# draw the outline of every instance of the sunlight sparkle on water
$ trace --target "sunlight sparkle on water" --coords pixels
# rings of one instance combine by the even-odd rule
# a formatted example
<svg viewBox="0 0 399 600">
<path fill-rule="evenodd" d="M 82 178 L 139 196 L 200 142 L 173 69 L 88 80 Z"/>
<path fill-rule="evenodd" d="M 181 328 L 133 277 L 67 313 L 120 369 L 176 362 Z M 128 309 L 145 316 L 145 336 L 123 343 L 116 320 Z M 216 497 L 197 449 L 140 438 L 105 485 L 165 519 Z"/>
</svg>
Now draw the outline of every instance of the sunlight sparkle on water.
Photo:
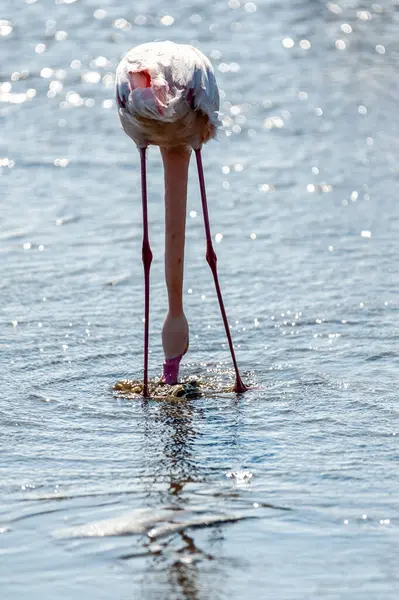
<svg viewBox="0 0 399 600">
<path fill-rule="evenodd" d="M 106 57 L 102 56 L 98 56 L 98 57 L 94 59 L 91 63 L 91 65 L 92 65 L 99 68 L 103 68 L 111 66 L 112 63 Z"/>
<path fill-rule="evenodd" d="M 165 26 L 170 26 L 174 23 L 175 19 L 171 16 L 170 15 L 166 15 L 160 19 L 160 23 Z"/>
<path fill-rule="evenodd" d="M 0 158 L 0 167 L 4 167 L 13 168 L 15 165 L 15 161 L 8 158 L 9 157 L 3 157 L 5 158 Z"/>
<path fill-rule="evenodd" d="M 345 23 L 341 25 L 341 29 L 344 33 L 348 34 L 352 33 L 353 30 L 350 24 Z"/>
<path fill-rule="evenodd" d="M 83 74 L 82 73 L 82 78 L 86 83 L 97 84 L 101 79 L 101 74 L 95 71 L 89 71 Z"/>
<path fill-rule="evenodd" d="M 329 11 L 335 14 L 339 14 L 342 13 L 342 7 L 335 3 L 328 3 L 328 5 L 327 6 Z"/>
<path fill-rule="evenodd" d="M 45 52 L 46 48 L 46 44 L 40 43 L 36 45 L 35 50 L 35 51 L 37 54 L 41 54 Z"/>
<path fill-rule="evenodd" d="M 264 122 L 264 127 L 267 129 L 271 129 L 275 128 L 279 129 L 284 127 L 284 122 L 282 118 L 277 116 L 273 116 L 273 117 L 266 118 Z"/>
<path fill-rule="evenodd" d="M 41 77 L 46 78 L 50 78 L 53 74 L 53 69 L 52 69 L 48 67 L 45 67 L 41 69 L 40 73 Z"/>
<path fill-rule="evenodd" d="M 55 37 L 56 41 L 65 41 L 68 37 L 68 33 L 65 31 L 60 30 L 62 31 L 56 31 Z"/>
<path fill-rule="evenodd" d="M 295 43 L 293 39 L 289 38 L 284 38 L 282 41 L 282 46 L 283 44 L 284 48 L 290 49 L 294 47 Z"/>
<path fill-rule="evenodd" d="M 118 29 L 130 29 L 132 25 L 125 19 L 123 18 L 119 18 L 114 21 L 114 27 Z"/>
<path fill-rule="evenodd" d="M 10 22 L 5 20 L 0 20 L 0 36 L 7 36 L 12 32 L 13 28 Z"/>
<path fill-rule="evenodd" d="M 249 2 L 244 5 L 244 10 L 247 12 L 253 13 L 254 12 L 258 9 L 257 8 L 256 4 L 252 2 Z"/>
<path fill-rule="evenodd" d="M 100 20 L 105 18 L 107 15 L 107 11 L 103 9 L 98 9 L 94 11 L 93 15 L 96 19 Z"/>
<path fill-rule="evenodd" d="M 335 43 L 335 47 L 339 50 L 345 50 L 347 46 L 346 42 L 344 40 L 340 39 L 337 39 Z"/>
<path fill-rule="evenodd" d="M 65 158 L 57 158 L 54 160 L 54 164 L 56 167 L 60 167 L 64 168 L 68 166 L 69 164 L 69 159 Z"/>
<path fill-rule="evenodd" d="M 359 10 L 356 14 L 356 15 L 360 20 L 367 21 L 372 19 L 372 16 L 370 12 L 365 10 Z"/>
<path fill-rule="evenodd" d="M 306 39 L 302 39 L 299 44 L 299 45 L 302 49 L 307 50 L 311 48 L 311 43 L 310 41 Z"/>
</svg>

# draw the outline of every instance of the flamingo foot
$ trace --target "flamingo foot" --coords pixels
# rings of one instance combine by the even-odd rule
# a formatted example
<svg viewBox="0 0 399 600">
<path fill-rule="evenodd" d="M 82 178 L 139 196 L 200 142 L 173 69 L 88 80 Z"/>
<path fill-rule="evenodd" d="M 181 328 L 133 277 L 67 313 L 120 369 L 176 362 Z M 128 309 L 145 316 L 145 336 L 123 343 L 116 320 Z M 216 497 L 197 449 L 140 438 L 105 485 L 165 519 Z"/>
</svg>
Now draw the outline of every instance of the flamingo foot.
<svg viewBox="0 0 399 600">
<path fill-rule="evenodd" d="M 233 391 L 237 393 L 243 393 L 249 389 L 243 382 L 241 379 L 242 378 L 238 375 L 237 374 L 235 384 L 233 388 Z"/>
<path fill-rule="evenodd" d="M 183 353 L 177 357 L 165 360 L 163 364 L 163 374 L 161 379 L 162 383 L 170 385 L 175 385 L 177 382 L 180 362 L 183 356 Z"/>
</svg>

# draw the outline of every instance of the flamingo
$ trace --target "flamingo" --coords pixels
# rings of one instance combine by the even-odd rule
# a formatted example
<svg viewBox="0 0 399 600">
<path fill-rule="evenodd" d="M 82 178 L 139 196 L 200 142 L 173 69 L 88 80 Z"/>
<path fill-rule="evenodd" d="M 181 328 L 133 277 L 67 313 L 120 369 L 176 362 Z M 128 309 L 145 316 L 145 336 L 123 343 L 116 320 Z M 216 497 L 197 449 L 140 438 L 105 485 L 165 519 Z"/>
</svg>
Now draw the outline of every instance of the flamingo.
<svg viewBox="0 0 399 600">
<path fill-rule="evenodd" d="M 235 372 L 235 383 L 233 390 L 240 394 L 247 389 L 240 377 L 217 274 L 217 258 L 212 244 L 201 152 L 202 145 L 215 137 L 218 124 L 219 94 L 211 63 L 203 53 L 191 46 L 166 41 L 142 44 L 130 50 L 120 62 L 116 74 L 116 97 L 119 116 L 123 130 L 135 142 L 140 154 L 143 225 L 142 258 L 144 269 L 145 304 L 144 309 L 144 371 L 143 396 L 148 398 L 148 370 L 150 271 L 152 259 L 148 230 L 146 154 L 149 145 L 159 146 L 164 168 L 165 194 L 165 276 L 168 295 L 168 311 L 162 328 L 162 341 L 165 358 L 163 365 L 162 382 L 173 385 L 177 382 L 180 362 L 189 345 L 189 327 L 183 308 L 183 276 L 188 170 L 192 149 L 196 157 L 206 237 L 206 259 L 212 272 Z"/>
</svg>

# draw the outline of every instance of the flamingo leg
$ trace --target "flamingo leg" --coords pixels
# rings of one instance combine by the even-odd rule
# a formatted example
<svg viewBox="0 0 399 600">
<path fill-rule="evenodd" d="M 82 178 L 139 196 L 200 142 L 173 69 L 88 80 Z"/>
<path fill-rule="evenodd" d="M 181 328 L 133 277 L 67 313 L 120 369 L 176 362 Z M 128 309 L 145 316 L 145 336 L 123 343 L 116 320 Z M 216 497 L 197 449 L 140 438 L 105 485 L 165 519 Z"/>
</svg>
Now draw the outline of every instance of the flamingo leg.
<svg viewBox="0 0 399 600">
<path fill-rule="evenodd" d="M 240 376 L 237 364 L 233 345 L 229 326 L 220 288 L 217 272 L 217 257 L 213 247 L 209 220 L 204 175 L 202 161 L 201 148 L 195 150 L 198 171 L 199 181 L 205 228 L 207 249 L 206 252 L 206 259 L 211 269 L 214 280 L 217 295 L 224 325 L 235 371 L 236 378 L 233 390 L 238 393 L 245 392 L 247 389 Z"/>
<path fill-rule="evenodd" d="M 152 254 L 149 241 L 148 228 L 147 193 L 146 168 L 146 148 L 139 148 L 141 163 L 141 175 L 142 197 L 143 225 L 142 258 L 144 270 L 145 304 L 144 344 L 144 375 L 143 396 L 148 398 L 148 360 L 149 338 L 149 311 L 150 289 L 150 270 L 152 259 Z"/>
</svg>

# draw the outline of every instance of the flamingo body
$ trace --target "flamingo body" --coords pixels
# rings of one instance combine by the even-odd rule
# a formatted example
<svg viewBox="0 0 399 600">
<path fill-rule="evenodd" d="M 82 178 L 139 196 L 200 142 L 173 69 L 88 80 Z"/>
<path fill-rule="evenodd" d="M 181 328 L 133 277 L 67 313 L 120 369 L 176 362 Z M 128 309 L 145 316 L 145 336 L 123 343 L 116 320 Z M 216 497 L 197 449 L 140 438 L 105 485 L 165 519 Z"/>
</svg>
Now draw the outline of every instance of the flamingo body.
<svg viewBox="0 0 399 600">
<path fill-rule="evenodd" d="M 142 257 L 144 268 L 145 305 L 144 332 L 144 378 L 143 395 L 148 396 L 149 297 L 150 293 L 150 270 L 152 255 L 149 239 L 147 200 L 146 152 L 148 145 L 159 145 L 164 166 L 165 184 L 165 277 L 168 293 L 168 311 L 163 325 L 162 340 L 165 357 L 162 379 L 163 383 L 173 384 L 177 382 L 180 361 L 189 348 L 189 330 L 183 307 L 183 275 L 188 173 L 191 151 L 195 150 L 199 179 L 207 244 L 206 258 L 212 271 L 219 303 L 236 374 L 235 390 L 242 393 L 246 388 L 240 378 L 218 279 L 215 254 L 212 243 L 209 221 L 201 152 L 202 145 L 214 137 L 219 123 L 219 94 L 212 66 L 206 56 L 192 46 L 167 41 L 143 44 L 129 51 L 119 64 L 116 75 L 116 95 L 119 117 L 124 131 L 136 144 L 140 152 L 141 170 L 143 222 L 143 234 Z"/>
<path fill-rule="evenodd" d="M 130 50 L 119 64 L 116 75 L 116 93 L 119 117 L 123 128 L 139 148 L 154 145 L 165 147 L 187 146 L 195 149 L 214 137 L 218 126 L 219 94 L 213 70 L 208 58 L 193 46 L 166 41 L 142 44 Z"/>
</svg>

